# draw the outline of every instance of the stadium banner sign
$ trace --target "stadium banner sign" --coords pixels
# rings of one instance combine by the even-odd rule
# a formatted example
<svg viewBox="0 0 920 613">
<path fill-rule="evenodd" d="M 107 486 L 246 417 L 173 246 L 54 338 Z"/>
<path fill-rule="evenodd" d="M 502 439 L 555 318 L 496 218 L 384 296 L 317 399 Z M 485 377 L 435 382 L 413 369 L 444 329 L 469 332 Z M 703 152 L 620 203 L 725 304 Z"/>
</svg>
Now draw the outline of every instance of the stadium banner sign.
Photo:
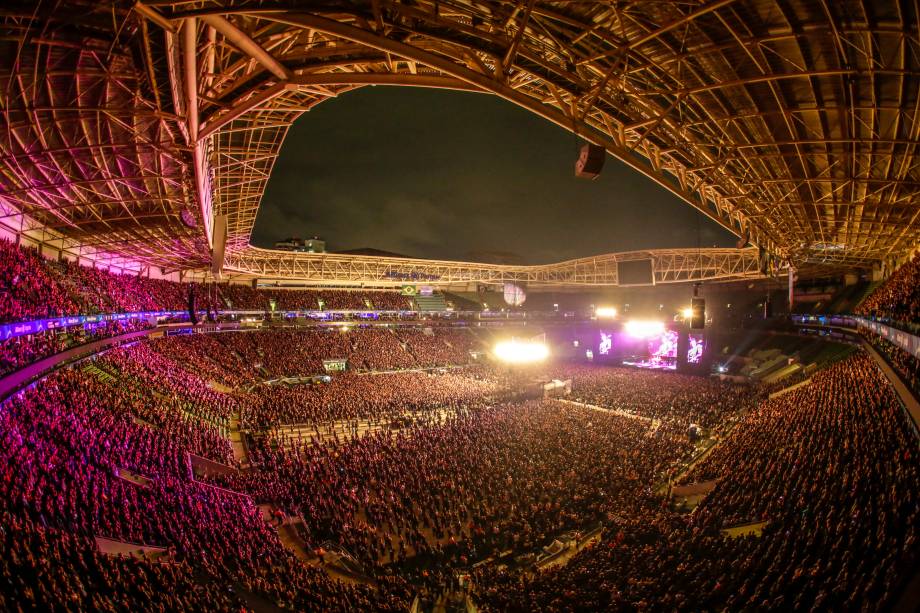
<svg viewBox="0 0 920 613">
<path fill-rule="evenodd" d="M 866 328 L 899 347 L 914 357 L 920 359 L 920 338 L 912 334 L 875 321 L 859 318 L 858 323 L 860 327 Z"/>
<path fill-rule="evenodd" d="M 401 289 L 401 295 L 406 296 L 416 296 L 417 292 L 416 286 L 412 285 L 404 285 Z"/>
<path fill-rule="evenodd" d="M 323 359 L 323 365 L 326 372 L 342 372 L 346 370 L 347 364 L 347 359 Z"/>
<path fill-rule="evenodd" d="M 120 321 L 131 320 L 188 315 L 188 310 L 178 311 L 160 311 L 71 316 L 12 323 L 0 326 L 0 341 L 22 336 L 41 333 L 47 331 L 67 328 L 81 325 L 85 326 L 113 321 Z"/>
<path fill-rule="evenodd" d="M 849 327 L 858 329 L 867 329 L 897 346 L 916 358 L 920 359 L 920 337 L 900 329 L 862 317 L 846 316 L 832 316 L 794 315 L 793 320 L 795 324 L 806 326 L 828 326 Z"/>
</svg>

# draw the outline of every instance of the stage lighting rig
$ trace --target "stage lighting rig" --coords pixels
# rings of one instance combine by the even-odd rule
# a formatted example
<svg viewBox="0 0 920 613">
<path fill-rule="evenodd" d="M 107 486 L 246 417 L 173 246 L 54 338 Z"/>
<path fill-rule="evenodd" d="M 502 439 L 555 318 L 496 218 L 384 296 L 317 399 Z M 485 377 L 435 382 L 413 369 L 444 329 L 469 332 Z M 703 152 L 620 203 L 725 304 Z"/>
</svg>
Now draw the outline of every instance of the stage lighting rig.
<svg viewBox="0 0 920 613">
<path fill-rule="evenodd" d="M 595 316 L 600 319 L 611 319 L 616 317 L 618 312 L 615 307 L 600 306 L 595 309 Z"/>
</svg>

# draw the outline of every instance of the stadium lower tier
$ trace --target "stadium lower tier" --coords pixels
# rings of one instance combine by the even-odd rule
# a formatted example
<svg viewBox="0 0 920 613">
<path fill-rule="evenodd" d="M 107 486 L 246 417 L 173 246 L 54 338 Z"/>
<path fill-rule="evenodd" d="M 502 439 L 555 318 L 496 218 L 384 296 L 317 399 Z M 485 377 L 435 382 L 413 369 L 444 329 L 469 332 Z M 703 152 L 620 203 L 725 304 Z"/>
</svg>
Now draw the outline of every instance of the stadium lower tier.
<svg viewBox="0 0 920 613">
<path fill-rule="evenodd" d="M 717 610 L 886 610 L 897 601 L 917 561 L 919 449 L 915 430 L 883 374 L 862 352 L 815 374 L 808 384 L 769 400 L 760 389 L 678 374 L 556 362 L 512 370 L 462 360 L 451 365 L 459 339 L 444 338 L 441 350 L 420 336 L 389 331 L 362 344 L 345 334 L 325 339 L 289 337 L 287 333 L 227 333 L 143 340 L 56 372 L 0 404 L 0 508 L 4 554 L 0 559 L 0 610 L 193 610 L 404 611 L 467 598 L 482 611 Z M 351 352 L 363 351 L 363 371 L 311 377 L 338 345 Z M 572 379 L 572 394 L 563 399 L 523 398 L 531 380 Z M 398 349 L 420 364 L 450 365 L 432 372 L 387 369 L 401 359 L 381 358 Z M 672 500 L 672 486 L 693 487 L 706 484 L 693 512 Z M 294 367 L 298 380 L 267 386 L 259 378 Z"/>
</svg>

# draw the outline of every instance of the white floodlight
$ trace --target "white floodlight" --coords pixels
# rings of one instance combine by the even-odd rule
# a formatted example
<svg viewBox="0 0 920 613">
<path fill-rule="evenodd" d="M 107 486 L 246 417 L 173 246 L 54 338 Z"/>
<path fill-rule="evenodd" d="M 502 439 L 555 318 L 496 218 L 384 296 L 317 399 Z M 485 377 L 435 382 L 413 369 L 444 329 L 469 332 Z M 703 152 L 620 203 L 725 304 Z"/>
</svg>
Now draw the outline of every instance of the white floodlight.
<svg viewBox="0 0 920 613">
<path fill-rule="evenodd" d="M 663 334 L 665 330 L 664 323 L 660 321 L 648 320 L 631 320 L 626 323 L 624 329 L 628 335 L 638 338 L 649 338 Z"/>
<path fill-rule="evenodd" d="M 497 343 L 494 349 L 494 355 L 501 361 L 513 364 L 533 363 L 543 361 L 549 356 L 549 350 L 545 343 L 526 341 L 511 340 Z"/>
<path fill-rule="evenodd" d="M 617 309 L 614 307 L 604 306 L 595 308 L 595 313 L 596 317 L 601 318 L 615 318 L 617 314 Z"/>
</svg>

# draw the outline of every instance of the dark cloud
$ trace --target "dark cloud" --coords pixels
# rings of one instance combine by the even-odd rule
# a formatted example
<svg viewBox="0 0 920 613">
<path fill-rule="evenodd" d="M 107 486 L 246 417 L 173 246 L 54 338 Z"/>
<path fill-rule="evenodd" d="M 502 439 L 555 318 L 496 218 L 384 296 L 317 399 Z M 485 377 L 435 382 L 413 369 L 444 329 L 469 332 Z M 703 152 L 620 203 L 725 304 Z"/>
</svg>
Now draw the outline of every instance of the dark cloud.
<svg viewBox="0 0 920 613">
<path fill-rule="evenodd" d="M 266 246 L 286 236 L 322 236 L 333 250 L 369 247 L 420 257 L 462 259 L 473 253 L 504 251 L 518 254 L 527 262 L 540 263 L 610 252 L 645 248 L 696 247 L 698 240 L 704 246 L 734 244 L 732 236 L 660 186 L 609 156 L 601 177 L 595 181 L 576 180 L 572 172 L 578 144 L 572 134 L 497 97 L 479 94 L 409 88 L 367 87 L 326 102 L 304 116 L 291 128 L 266 190 L 253 235 L 254 244 Z"/>
</svg>

